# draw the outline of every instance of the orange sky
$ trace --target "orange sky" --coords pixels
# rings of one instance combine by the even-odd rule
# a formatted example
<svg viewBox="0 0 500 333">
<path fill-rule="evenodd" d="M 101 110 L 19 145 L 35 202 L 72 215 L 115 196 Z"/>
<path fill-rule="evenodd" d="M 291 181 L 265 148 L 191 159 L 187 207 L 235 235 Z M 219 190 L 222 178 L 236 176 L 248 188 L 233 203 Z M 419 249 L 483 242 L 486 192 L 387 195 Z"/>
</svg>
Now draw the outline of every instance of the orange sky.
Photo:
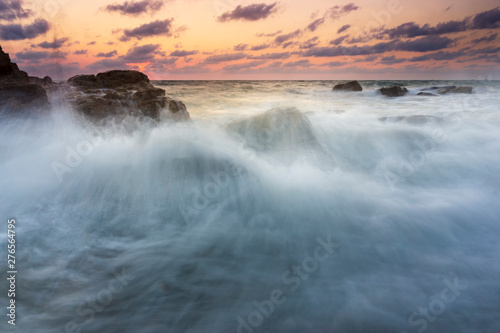
<svg viewBox="0 0 500 333">
<path fill-rule="evenodd" d="M 498 0 L 471 1 L 360 0 L 334 1 L 329 0 L 249 1 L 227 0 L 173 0 L 95 1 L 54 0 L 40 1 L 4 0 L 5 5 L 0 5 L 0 44 L 23 69 L 36 76 L 49 75 L 56 79 L 65 79 L 73 75 L 120 68 L 139 69 L 154 79 L 426 79 L 500 79 L 500 10 Z"/>
</svg>

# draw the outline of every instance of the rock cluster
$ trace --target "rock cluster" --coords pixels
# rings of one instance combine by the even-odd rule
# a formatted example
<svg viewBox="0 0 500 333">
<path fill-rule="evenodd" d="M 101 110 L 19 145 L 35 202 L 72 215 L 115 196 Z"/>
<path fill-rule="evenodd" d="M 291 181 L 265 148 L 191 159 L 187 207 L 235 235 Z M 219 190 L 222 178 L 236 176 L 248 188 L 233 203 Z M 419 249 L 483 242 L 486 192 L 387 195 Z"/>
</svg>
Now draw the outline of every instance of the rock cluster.
<svg viewBox="0 0 500 333">
<path fill-rule="evenodd" d="M 94 120 L 100 120 L 112 116 L 145 116 L 157 120 L 164 116 L 178 120 L 186 120 L 191 119 L 184 103 L 177 101 L 165 96 L 165 90 L 153 86 L 146 75 L 137 71 L 125 70 L 115 70 L 93 75 L 79 75 L 68 79 L 67 84 L 73 88 L 66 96 L 75 109 Z"/>
<path fill-rule="evenodd" d="M 349 82 L 343 83 L 335 85 L 333 89 L 335 92 L 335 90 L 346 91 L 361 91 L 363 90 L 361 85 L 356 81 L 351 81 Z"/>
</svg>

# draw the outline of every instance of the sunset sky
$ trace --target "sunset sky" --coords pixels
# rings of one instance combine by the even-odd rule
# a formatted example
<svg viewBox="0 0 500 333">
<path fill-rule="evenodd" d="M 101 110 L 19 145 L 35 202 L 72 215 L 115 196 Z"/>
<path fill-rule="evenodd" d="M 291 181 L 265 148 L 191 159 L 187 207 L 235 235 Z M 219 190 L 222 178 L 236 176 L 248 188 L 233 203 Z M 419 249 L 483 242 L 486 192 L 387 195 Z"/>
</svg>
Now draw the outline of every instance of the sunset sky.
<svg viewBox="0 0 500 333">
<path fill-rule="evenodd" d="M 321 0 L 242 1 L 234 0 L 143 0 L 136 1 L 68 0 L 0 0 L 0 45 L 20 67 L 31 75 L 42 76 L 48 75 L 56 79 L 65 79 L 76 74 L 93 73 L 113 69 L 135 69 L 143 71 L 153 79 L 444 79 L 500 79 L 500 9 L 498 0 L 351 0 L 343 1 Z"/>
</svg>

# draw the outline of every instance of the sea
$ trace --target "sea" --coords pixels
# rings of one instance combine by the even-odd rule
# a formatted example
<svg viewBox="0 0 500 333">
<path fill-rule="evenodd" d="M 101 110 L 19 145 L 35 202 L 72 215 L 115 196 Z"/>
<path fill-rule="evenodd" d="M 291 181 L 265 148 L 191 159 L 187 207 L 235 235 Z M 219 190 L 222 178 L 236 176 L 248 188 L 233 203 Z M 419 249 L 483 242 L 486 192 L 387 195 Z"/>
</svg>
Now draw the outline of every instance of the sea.
<svg viewBox="0 0 500 333">
<path fill-rule="evenodd" d="M 184 122 L 124 120 L 93 124 L 74 114 L 66 104 L 53 98 L 51 112 L 29 117 L 5 117 L 0 119 L 0 171 L 1 261 L 0 302 L 2 309 L 0 332 L 45 333 L 79 332 L 120 333 L 242 333 L 265 332 L 320 333 L 327 332 L 368 333 L 411 332 L 500 333 L 500 81 L 360 81 L 363 92 L 332 92 L 335 81 L 153 81 L 171 97 L 184 102 L 193 120 Z M 7 224 L 15 220 L 16 270 L 15 297 L 16 325 L 9 324 L 9 312 L 7 251 L 9 243 Z M 449 85 L 473 87 L 473 94 L 417 95 L 424 88 Z M 376 89 L 396 83 L 409 89 L 407 96 L 395 98 L 382 96 Z"/>
</svg>

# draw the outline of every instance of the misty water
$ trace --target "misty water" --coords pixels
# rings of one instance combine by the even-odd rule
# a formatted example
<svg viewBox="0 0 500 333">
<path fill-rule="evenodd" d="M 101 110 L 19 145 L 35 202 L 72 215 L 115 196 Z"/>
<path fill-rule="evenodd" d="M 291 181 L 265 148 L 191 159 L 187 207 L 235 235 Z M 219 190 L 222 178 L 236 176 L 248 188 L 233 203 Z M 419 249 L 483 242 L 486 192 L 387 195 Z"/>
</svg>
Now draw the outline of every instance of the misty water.
<svg viewBox="0 0 500 333">
<path fill-rule="evenodd" d="M 95 126 L 72 113 L 66 105 L 53 100 L 51 113 L 34 117 L 3 117 L 0 122 L 0 212 L 3 219 L 16 218 L 17 270 L 17 327 L 8 326 L 6 315 L 0 323 L 1 332 L 115 332 L 119 333 L 195 332 L 500 332 L 500 194 L 500 82 L 480 81 L 461 82 L 399 81 L 411 90 L 407 96 L 393 99 L 379 95 L 375 90 L 389 82 L 364 81 L 362 93 L 336 93 L 331 90 L 335 82 L 327 81 L 161 81 L 154 83 L 167 91 L 167 95 L 186 103 L 192 122 L 137 123 L 132 119 Z M 416 96 L 422 87 L 452 84 L 474 86 L 474 94 L 450 94 L 434 97 Z M 0 300 L 6 307 L 8 283 L 2 278 Z M 0 247 L 7 248 L 6 237 L 0 237 Z M 7 271 L 5 259 L 0 269 Z"/>
</svg>

